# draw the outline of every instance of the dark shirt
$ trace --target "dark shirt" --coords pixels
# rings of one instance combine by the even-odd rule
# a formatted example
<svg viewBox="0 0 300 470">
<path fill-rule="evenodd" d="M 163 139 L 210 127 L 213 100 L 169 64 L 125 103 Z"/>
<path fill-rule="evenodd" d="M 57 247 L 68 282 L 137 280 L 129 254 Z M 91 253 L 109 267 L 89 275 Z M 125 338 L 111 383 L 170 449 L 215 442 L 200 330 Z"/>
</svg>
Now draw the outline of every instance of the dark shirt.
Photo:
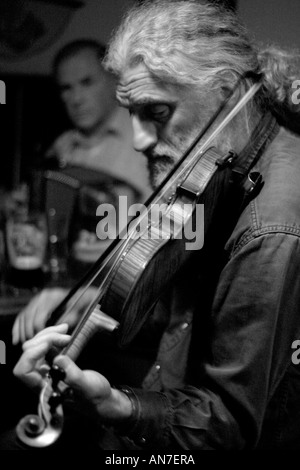
<svg viewBox="0 0 300 470">
<path fill-rule="evenodd" d="M 300 278 L 299 274 L 300 248 L 300 138 L 281 127 L 253 169 L 263 176 L 263 185 L 259 193 L 247 203 L 233 229 L 220 249 L 209 241 L 205 241 L 202 253 L 197 256 L 189 274 L 180 277 L 163 301 L 158 303 L 155 314 L 169 318 L 169 323 L 162 336 L 157 355 L 142 382 L 142 388 L 133 388 L 140 405 L 141 415 L 129 434 L 131 439 L 125 438 L 124 445 L 130 447 L 133 441 L 140 447 L 158 449 L 192 449 L 297 448 L 300 444 L 300 380 L 299 367 L 291 362 L 293 340 L 300 339 Z"/>
</svg>

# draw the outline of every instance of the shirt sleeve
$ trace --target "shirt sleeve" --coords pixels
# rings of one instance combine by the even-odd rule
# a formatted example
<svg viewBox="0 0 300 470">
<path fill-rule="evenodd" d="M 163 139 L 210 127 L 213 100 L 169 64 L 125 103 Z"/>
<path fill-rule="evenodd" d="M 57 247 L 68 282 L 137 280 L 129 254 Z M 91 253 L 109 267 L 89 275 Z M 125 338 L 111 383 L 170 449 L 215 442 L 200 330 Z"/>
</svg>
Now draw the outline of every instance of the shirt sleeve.
<svg viewBox="0 0 300 470">
<path fill-rule="evenodd" d="M 203 362 L 200 357 L 190 359 L 199 362 L 199 377 L 193 377 L 193 384 L 187 384 L 183 389 L 167 389 L 162 392 L 133 389 L 140 408 L 139 418 L 129 434 L 132 439 L 144 446 L 168 449 L 238 449 L 254 447 L 259 438 L 267 404 L 291 362 L 291 345 L 299 333 L 300 278 L 299 269 L 300 242 L 297 234 L 275 232 L 262 234 L 251 240 L 237 250 L 222 270 L 215 294 L 211 315 L 212 329 L 212 337 L 205 355 L 207 359 Z"/>
</svg>

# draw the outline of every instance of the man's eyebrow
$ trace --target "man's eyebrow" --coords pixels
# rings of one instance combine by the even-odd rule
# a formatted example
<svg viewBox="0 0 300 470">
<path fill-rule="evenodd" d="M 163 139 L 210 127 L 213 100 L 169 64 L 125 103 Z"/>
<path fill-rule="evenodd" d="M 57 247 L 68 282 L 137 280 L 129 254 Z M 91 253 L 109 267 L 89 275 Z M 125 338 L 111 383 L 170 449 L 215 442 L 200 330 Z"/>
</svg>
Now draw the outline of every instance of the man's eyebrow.
<svg viewBox="0 0 300 470">
<path fill-rule="evenodd" d="M 145 98 L 138 99 L 128 107 L 134 109 L 147 106 L 162 104 L 165 104 L 165 101 L 160 99 L 150 98 L 145 97 Z"/>
<path fill-rule="evenodd" d="M 149 96 L 149 97 L 144 96 L 144 97 L 134 99 L 133 106 L 139 106 L 146 105 L 154 103 L 160 102 L 160 100 Z M 126 95 L 119 91 L 117 91 L 117 96 L 118 100 L 123 101 L 127 101 Z"/>
<path fill-rule="evenodd" d="M 158 105 L 171 105 L 173 104 L 173 100 L 169 99 L 168 100 L 161 98 L 157 97 L 145 97 L 137 98 L 134 102 L 128 103 L 127 99 L 122 98 L 122 94 L 117 94 L 117 98 L 120 103 L 125 107 L 129 109 L 133 109 L 138 108 L 143 106 Z"/>
</svg>

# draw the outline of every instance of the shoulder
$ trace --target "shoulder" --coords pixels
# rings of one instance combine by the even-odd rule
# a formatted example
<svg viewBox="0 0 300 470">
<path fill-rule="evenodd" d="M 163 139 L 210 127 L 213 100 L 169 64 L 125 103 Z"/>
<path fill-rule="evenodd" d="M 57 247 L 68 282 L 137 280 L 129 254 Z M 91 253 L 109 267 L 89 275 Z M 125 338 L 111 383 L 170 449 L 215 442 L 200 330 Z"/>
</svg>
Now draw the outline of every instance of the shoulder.
<svg viewBox="0 0 300 470">
<path fill-rule="evenodd" d="M 263 181 L 263 185 L 261 190 L 257 196 L 249 202 L 243 211 L 231 236 L 227 244 L 227 248 L 235 249 L 258 237 L 276 233 L 284 233 L 300 237 L 300 137 L 290 132 L 283 128 L 281 128 L 277 136 L 267 149 L 260 159 L 255 169 L 262 175 Z"/>
<path fill-rule="evenodd" d="M 300 137 L 282 128 L 279 133 L 266 151 L 258 165 L 258 170 L 262 175 L 264 183 L 262 190 L 255 200 L 259 226 L 270 225 L 287 225 L 300 226 Z"/>
<path fill-rule="evenodd" d="M 75 130 L 67 130 L 56 138 L 49 149 L 48 150 L 46 154 L 46 158 L 48 156 L 55 156 L 59 158 L 61 158 L 65 157 L 65 154 L 71 152 L 74 147 L 76 147 L 78 140 L 78 132 Z"/>
</svg>

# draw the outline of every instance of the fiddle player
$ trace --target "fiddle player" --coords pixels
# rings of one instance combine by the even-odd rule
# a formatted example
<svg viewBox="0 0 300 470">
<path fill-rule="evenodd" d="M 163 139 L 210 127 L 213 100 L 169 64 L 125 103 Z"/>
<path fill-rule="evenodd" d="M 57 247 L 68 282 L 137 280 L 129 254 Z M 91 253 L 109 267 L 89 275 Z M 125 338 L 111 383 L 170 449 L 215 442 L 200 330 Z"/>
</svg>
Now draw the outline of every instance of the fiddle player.
<svg viewBox="0 0 300 470">
<path fill-rule="evenodd" d="M 133 373 L 111 378 L 95 371 L 81 369 L 66 356 L 58 356 L 55 361 L 66 373 L 65 382 L 73 388 L 76 397 L 89 402 L 104 434 L 108 429 L 114 437 L 109 445 L 103 438 L 101 448 L 184 450 L 223 449 L 299 449 L 300 442 L 300 368 L 291 361 L 293 341 L 300 338 L 300 280 L 299 275 L 300 253 L 300 138 L 288 129 L 287 117 L 299 117 L 299 107 L 292 102 L 292 84 L 299 76 L 299 57 L 274 49 L 260 51 L 251 43 L 235 15 L 214 4 L 191 1 L 160 1 L 145 2 L 130 11 L 112 39 L 105 64 L 118 78 L 117 99 L 130 112 L 134 135 L 134 147 L 146 157 L 153 189 L 158 185 L 236 85 L 231 104 L 242 96 L 257 79 L 263 80 L 260 90 L 213 142 L 222 155 L 235 151 L 239 167 L 248 159 L 254 161 L 253 172 L 261 176 L 261 182 L 251 194 L 246 190 L 235 221 L 228 223 L 235 204 L 232 199 L 218 230 L 205 239 L 203 249 L 195 253 L 195 262 L 189 273 L 177 276 L 169 290 L 163 294 L 132 346 L 140 361 L 148 354 L 150 364 L 137 380 Z M 20 314 L 14 326 L 14 342 L 24 341 L 24 352 L 15 368 L 15 375 L 32 386 L 39 386 L 42 380 L 34 366 L 53 345 L 61 347 L 69 342 L 66 324 L 44 329 L 31 338 L 45 323 L 52 293 L 45 292 Z M 132 360 L 132 368 L 139 372 L 138 363 Z M 62 295 L 56 291 L 56 300 Z"/>
</svg>

